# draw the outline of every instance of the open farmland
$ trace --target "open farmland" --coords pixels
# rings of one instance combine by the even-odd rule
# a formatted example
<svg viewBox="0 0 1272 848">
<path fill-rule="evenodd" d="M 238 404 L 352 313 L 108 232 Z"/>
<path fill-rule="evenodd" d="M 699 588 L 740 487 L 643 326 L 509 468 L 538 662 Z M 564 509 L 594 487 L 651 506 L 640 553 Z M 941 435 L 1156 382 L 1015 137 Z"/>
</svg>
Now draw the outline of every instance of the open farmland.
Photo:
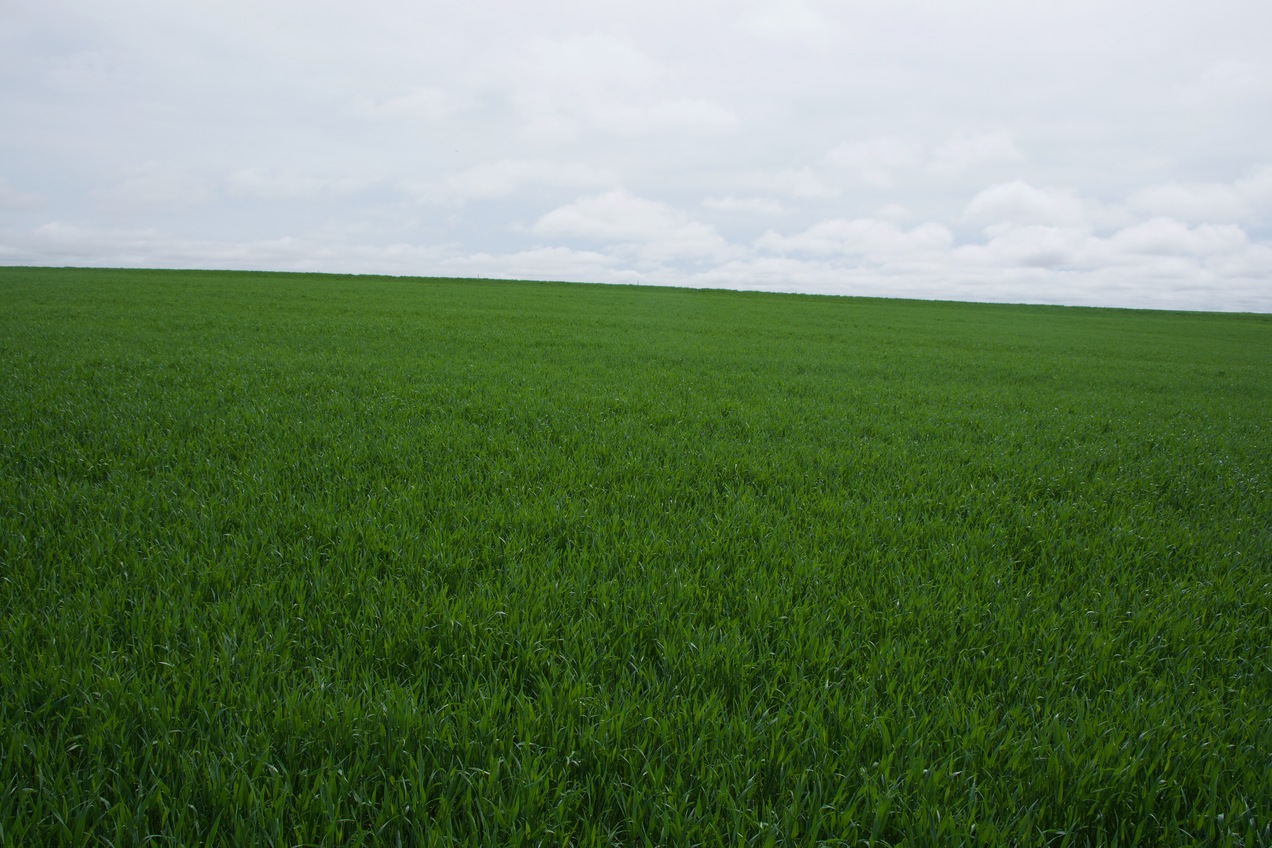
<svg viewBox="0 0 1272 848">
<path fill-rule="evenodd" d="M 1272 845 L 1272 317 L 937 303 L 562 284 L 269 274 L 0 268 L 0 845 L 159 844 L 960 844 Z"/>
</svg>

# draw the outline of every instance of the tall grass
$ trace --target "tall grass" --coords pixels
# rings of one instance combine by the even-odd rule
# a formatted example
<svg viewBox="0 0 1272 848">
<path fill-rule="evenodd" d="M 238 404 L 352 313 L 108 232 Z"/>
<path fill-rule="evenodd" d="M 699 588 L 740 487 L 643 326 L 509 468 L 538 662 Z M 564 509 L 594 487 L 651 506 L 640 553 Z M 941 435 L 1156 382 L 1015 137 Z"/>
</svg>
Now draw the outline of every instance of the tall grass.
<svg viewBox="0 0 1272 848">
<path fill-rule="evenodd" d="M 829 298 L 561 284 L 320 276 L 0 268 L 0 845 L 171 844 L 1272 845 L 1272 318 Z"/>
</svg>

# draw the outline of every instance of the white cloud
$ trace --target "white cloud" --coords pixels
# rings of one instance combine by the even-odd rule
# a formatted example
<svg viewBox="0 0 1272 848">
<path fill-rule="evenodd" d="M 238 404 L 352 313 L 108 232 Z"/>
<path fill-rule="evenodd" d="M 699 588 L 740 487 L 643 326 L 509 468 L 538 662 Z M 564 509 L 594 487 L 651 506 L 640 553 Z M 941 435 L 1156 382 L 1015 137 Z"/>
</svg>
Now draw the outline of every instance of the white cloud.
<svg viewBox="0 0 1272 848">
<path fill-rule="evenodd" d="M 831 164 L 853 171 L 863 183 L 886 188 L 894 184 L 894 171 L 917 168 L 923 160 L 923 148 L 912 140 L 890 136 L 884 136 L 860 142 L 841 144 L 826 155 Z"/>
<path fill-rule="evenodd" d="M 783 236 L 771 231 L 764 234 L 757 242 L 757 247 L 767 251 L 783 253 L 801 253 L 824 256 L 837 254 L 870 256 L 915 257 L 935 251 L 945 251 L 953 245 L 953 235 L 942 225 L 929 223 L 905 231 L 892 222 L 875 219 L 836 220 L 820 222 L 801 234 Z"/>
<path fill-rule="evenodd" d="M 355 114 L 372 119 L 416 119 L 431 123 L 440 123 L 454 117 L 469 105 L 465 100 L 454 92 L 438 86 L 425 85 L 413 88 L 407 91 L 378 98 L 362 97 L 355 102 L 353 109 Z"/>
<path fill-rule="evenodd" d="M 875 213 L 874 217 L 882 219 L 895 221 L 904 220 L 910 218 L 912 214 L 910 210 L 902 204 L 894 203 L 890 203 L 878 209 Z"/>
<path fill-rule="evenodd" d="M 737 118 L 727 107 L 701 99 L 677 98 L 645 102 L 597 100 L 589 104 L 581 101 L 568 104 L 542 104 L 540 113 L 531 115 L 525 126 L 525 134 L 539 140 L 572 139 L 585 129 L 625 136 L 638 136 L 679 132 L 698 133 L 713 133 L 734 129 L 738 124 Z"/>
<path fill-rule="evenodd" d="M 43 204 L 43 199 L 40 195 L 18 189 L 6 178 L 0 175 L 0 210 L 25 210 L 37 208 Z"/>
<path fill-rule="evenodd" d="M 1239 221 L 1247 216 L 1247 206 L 1240 194 L 1231 184 L 1206 183 L 1183 184 L 1169 183 L 1146 188 L 1138 192 L 1130 198 L 1129 205 L 1136 211 L 1146 214 L 1175 217 L 1189 221 Z"/>
<path fill-rule="evenodd" d="M 1204 224 L 1194 227 L 1169 218 L 1156 218 L 1121 230 L 1108 239 L 1109 245 L 1118 253 L 1129 254 L 1210 256 L 1216 254 L 1228 254 L 1239 251 L 1249 244 L 1248 236 L 1241 227 L 1230 224 Z"/>
<path fill-rule="evenodd" d="M 1055 188 L 1036 188 L 1020 179 L 1009 183 L 994 185 L 978 193 L 967 206 L 965 214 L 966 219 L 987 224 L 1049 225 L 1065 227 L 1086 228 L 1090 223 L 1085 205 L 1074 191 Z"/>
<path fill-rule="evenodd" d="M 1252 281 L 1254 290 L 1261 296 L 1261 302 L 1253 299 L 1247 301 L 1243 308 L 1258 311 L 1272 311 L 1268 301 L 1272 301 L 1272 258 L 1272 246 L 1260 243 L 1252 243 L 1241 251 L 1210 257 L 1206 265 L 1214 274 L 1213 290 L 1220 298 L 1225 294 L 1228 284 L 1240 281 Z"/>
<path fill-rule="evenodd" d="M 954 175 L 982 165 L 1004 162 L 1019 162 L 1025 158 L 1016 145 L 1012 134 L 1005 132 L 994 132 L 976 135 L 965 133 L 960 131 L 932 151 L 929 168 L 937 173 Z"/>
<path fill-rule="evenodd" d="M 792 42 L 805 46 L 822 46 L 826 44 L 834 27 L 829 20 L 800 0 L 766 0 L 751 7 L 742 18 L 742 26 L 751 33 L 766 39 Z"/>
<path fill-rule="evenodd" d="M 571 35 L 561 38 L 533 38 L 528 46 L 531 64 L 524 69 L 528 78 L 544 82 L 553 82 L 574 93 L 588 92 L 593 93 L 616 89 L 626 92 L 638 92 L 653 84 L 661 74 L 659 63 L 627 38 L 595 30 L 587 33 Z"/>
<path fill-rule="evenodd" d="M 841 193 L 839 189 L 829 184 L 811 168 L 803 167 L 764 172 L 753 172 L 736 177 L 735 181 L 738 186 L 756 190 L 780 192 L 794 198 L 805 199 L 825 199 L 837 197 Z"/>
<path fill-rule="evenodd" d="M 312 244 L 290 237 L 229 243 L 176 237 L 156 227 L 100 229 L 55 221 L 37 227 L 31 234 L 28 254 L 43 261 L 100 266 L 117 266 L 254 268 L 266 263 L 276 266 L 280 263 L 297 270 L 319 270 L 324 256 L 330 254 L 330 247 Z"/>
<path fill-rule="evenodd" d="M 1128 205 L 1137 212 L 1158 216 L 1168 216 L 1191 222 L 1247 222 L 1255 220 L 1272 210 L 1272 166 L 1262 165 L 1251 171 L 1245 176 L 1230 183 L 1208 182 L 1182 183 L 1176 182 L 1153 185 L 1137 192 L 1128 200 Z"/>
<path fill-rule="evenodd" d="M 885 135 L 838 145 L 825 155 L 829 163 L 848 172 L 863 184 L 884 188 L 893 187 L 902 175 L 913 174 L 929 177 L 933 174 L 949 180 L 974 169 L 996 164 L 1022 162 L 1025 158 L 1016 145 L 1013 134 L 1003 131 L 975 134 L 960 130 L 934 146 L 903 136 Z"/>
<path fill-rule="evenodd" d="M 1156 218 L 1120 229 L 1107 237 L 1098 237 L 1085 228 L 1029 224 L 999 224 L 987 229 L 988 240 L 982 244 L 965 244 L 955 251 L 955 258 L 974 266 L 1063 269 L 1091 272 L 1116 268 L 1125 269 L 1131 279 L 1137 274 L 1161 277 L 1163 269 L 1207 266 L 1216 261 L 1228 261 L 1247 252 L 1251 246 L 1247 234 L 1239 226 L 1205 224 L 1192 227 L 1170 218 Z"/>
<path fill-rule="evenodd" d="M 1238 193 L 1245 202 L 1256 209 L 1265 209 L 1272 208 L 1272 165 L 1260 165 L 1245 176 L 1235 181 L 1234 185 Z"/>
<path fill-rule="evenodd" d="M 1195 106 L 1211 106 L 1218 102 L 1254 99 L 1266 100 L 1272 93 L 1272 66 L 1266 60 L 1239 59 L 1223 59 L 1212 64 L 1183 88 L 1182 94 L 1185 102 Z"/>
<path fill-rule="evenodd" d="M 664 204 L 632 196 L 619 188 L 600 195 L 584 198 L 543 215 L 530 229 L 535 235 L 551 238 L 579 239 L 632 246 L 641 257 L 662 259 L 674 257 L 709 257 L 723 255 L 728 247 L 724 239 L 709 226 L 691 220 L 683 213 Z"/>
<path fill-rule="evenodd" d="M 445 185 L 461 199 L 474 199 L 504 197 L 533 186 L 576 188 L 598 188 L 615 184 L 616 176 L 607 170 L 581 164 L 554 162 L 549 160 L 503 159 L 494 162 L 482 164 L 448 178 Z"/>
<path fill-rule="evenodd" d="M 187 167 L 162 163 L 151 162 L 129 169 L 130 174 L 110 188 L 97 192 L 97 197 L 108 204 L 126 207 L 172 207 L 198 205 L 210 202 L 214 197 L 214 190 L 211 181 Z"/>
<path fill-rule="evenodd" d="M 625 39 L 595 32 L 561 39 L 538 39 L 504 68 L 513 103 L 520 115 L 523 135 L 538 141 L 568 141 L 587 130 L 630 136 L 672 132 L 714 133 L 736 129 L 739 119 L 729 107 L 710 98 L 684 93 L 670 70 Z"/>
<path fill-rule="evenodd" d="M 733 111 L 723 105 L 699 98 L 682 98 L 655 101 L 644 108 L 632 110 L 626 117 L 633 123 L 632 130 L 684 130 L 698 132 L 712 132 L 733 130 L 738 126 L 739 120 Z"/>
<path fill-rule="evenodd" d="M 212 268 L 253 270 L 264 267 L 279 270 L 351 273 L 429 274 L 452 254 L 452 250 L 441 246 L 425 246 L 403 243 L 365 244 L 292 236 L 235 241 L 182 237 L 155 227 L 133 228 L 95 228 L 55 220 L 35 228 L 23 238 L 21 247 L 12 253 L 15 262 L 37 264 L 133 267 Z"/>
<path fill-rule="evenodd" d="M 366 180 L 354 177 L 323 177 L 292 170 L 277 171 L 258 168 L 249 168 L 236 171 L 227 179 L 227 191 L 231 196 L 271 200 L 312 198 L 323 194 L 346 195 L 365 189 L 370 184 Z"/>
<path fill-rule="evenodd" d="M 706 199 L 702 203 L 704 207 L 724 212 L 735 212 L 766 216 L 774 216 L 786 214 L 787 210 L 779 201 L 767 198 L 753 197 L 747 197 L 739 198 L 732 195 L 723 197 Z"/>
<path fill-rule="evenodd" d="M 1023 268 L 1059 269 L 1081 266 L 1095 240 L 1085 229 L 1041 224 L 1007 224 L 989 228 L 987 243 L 961 246 L 956 253 L 957 257 L 974 265 Z"/>
</svg>

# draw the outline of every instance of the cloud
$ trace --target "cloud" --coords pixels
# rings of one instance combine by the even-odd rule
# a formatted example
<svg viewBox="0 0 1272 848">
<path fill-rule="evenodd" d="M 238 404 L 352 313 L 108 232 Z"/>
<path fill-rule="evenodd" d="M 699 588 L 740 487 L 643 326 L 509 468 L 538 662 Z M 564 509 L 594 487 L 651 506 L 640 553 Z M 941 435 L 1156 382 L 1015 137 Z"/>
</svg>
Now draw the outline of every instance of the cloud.
<svg viewBox="0 0 1272 848">
<path fill-rule="evenodd" d="M 1272 210 L 1272 166 L 1262 165 L 1231 183 L 1209 182 L 1182 183 L 1178 182 L 1164 183 L 1148 187 L 1133 194 L 1128 202 L 1130 208 L 1141 213 L 1157 216 L 1168 216 L 1191 222 L 1248 222 L 1258 220 Z"/>
<path fill-rule="evenodd" d="M 763 191 L 773 191 L 801 199 L 825 199 L 837 197 L 841 194 L 840 189 L 829 184 L 811 168 L 804 167 L 762 172 L 752 172 L 733 178 L 738 186 Z"/>
<path fill-rule="evenodd" d="M 21 190 L 16 187 L 6 178 L 0 175 L 0 210 L 24 211 L 37 208 L 43 205 L 44 199 L 41 195 Z"/>
<path fill-rule="evenodd" d="M 1245 176 L 1235 181 L 1234 185 L 1238 193 L 1249 205 L 1257 210 L 1264 210 L 1272 208 L 1272 165 L 1261 165 L 1250 172 Z"/>
<path fill-rule="evenodd" d="M 454 117 L 468 106 L 466 99 L 449 90 L 436 86 L 426 86 L 413 88 L 401 93 L 383 96 L 378 98 L 364 97 L 357 100 L 353 108 L 354 114 L 373 119 L 414 119 L 434 123 L 442 123 Z"/>
<path fill-rule="evenodd" d="M 206 204 L 214 199 L 215 194 L 212 181 L 186 167 L 164 163 L 149 162 L 143 165 L 131 168 L 129 175 L 110 188 L 97 192 L 97 197 L 107 204 L 132 208 L 143 207 L 161 207 L 165 208 Z"/>
<path fill-rule="evenodd" d="M 735 212 L 755 215 L 770 216 L 776 216 L 786 214 L 787 210 L 779 201 L 760 197 L 739 198 L 732 195 L 723 197 L 709 198 L 702 201 L 702 205 L 708 208 L 724 212 Z"/>
<path fill-rule="evenodd" d="M 1198 76 L 1186 85 L 1182 91 L 1183 101 L 1194 106 L 1211 106 L 1217 103 L 1250 100 L 1267 100 L 1272 94 L 1272 65 L 1267 62 L 1240 58 L 1221 60 L 1210 65 Z"/>
<path fill-rule="evenodd" d="M 956 257 L 973 265 L 984 266 L 1022 268 L 1061 269 L 1082 266 L 1095 240 L 1085 228 L 1068 227 L 1029 223 L 1021 225 L 1015 224 L 999 225 L 988 230 L 989 240 L 983 244 L 964 245 L 956 251 Z"/>
<path fill-rule="evenodd" d="M 921 143 L 915 139 L 892 135 L 879 136 L 864 140 L 840 144 L 826 154 L 827 162 L 848 172 L 863 184 L 884 188 L 892 188 L 903 174 L 935 175 L 945 178 L 956 177 L 974 169 L 995 164 L 1020 162 L 1026 158 L 1016 146 L 1013 134 L 1003 131 L 975 134 L 959 130 L 935 146 Z"/>
<path fill-rule="evenodd" d="M 462 199 L 476 199 L 504 197 L 533 186 L 573 188 L 596 188 L 614 185 L 617 181 L 615 175 L 606 170 L 576 163 L 561 163 L 548 160 L 503 159 L 476 166 L 446 179 L 446 186 L 452 193 Z"/>
<path fill-rule="evenodd" d="M 1055 188 L 1037 188 L 1021 180 L 991 186 L 978 193 L 967 206 L 964 215 L 965 219 L 992 225 L 996 224 L 1041 225 L 1082 228 L 1088 227 L 1090 223 L 1085 205 L 1074 191 Z"/>
<path fill-rule="evenodd" d="M 929 223 L 905 231 L 892 222 L 876 219 L 836 220 L 820 222 L 803 233 L 785 237 L 770 230 L 757 241 L 756 246 L 762 250 L 780 253 L 800 253 L 824 256 L 837 254 L 877 257 L 915 257 L 934 252 L 947 250 L 953 245 L 953 235 L 942 225 Z"/>
<path fill-rule="evenodd" d="M 829 20 L 799 0 L 769 0 L 752 6 L 742 17 L 741 24 L 744 29 L 761 38 L 781 42 L 791 42 L 805 46 L 824 46 L 829 39 L 834 26 Z"/>
<path fill-rule="evenodd" d="M 1230 254 L 1241 250 L 1249 244 L 1248 236 L 1241 227 L 1230 224 L 1204 224 L 1194 227 L 1169 218 L 1156 218 L 1118 231 L 1108 241 L 1109 246 L 1118 254 L 1152 255 L 1186 255 L 1206 257 L 1218 254 Z"/>
<path fill-rule="evenodd" d="M 1016 145 L 1012 134 L 1005 132 L 994 132 L 976 135 L 968 134 L 960 131 L 932 151 L 929 166 L 931 170 L 941 174 L 954 175 L 982 165 L 1004 162 L 1020 162 L 1025 158 Z"/>
<path fill-rule="evenodd" d="M 293 237 L 226 243 L 203 239 L 182 238 L 154 227 L 140 228 L 94 228 L 54 220 L 37 227 L 28 238 L 25 259 L 43 263 L 129 267 L 179 267 L 250 268 L 284 266 L 298 270 L 320 270 L 322 258 L 331 254 L 330 246 L 311 244 Z"/>
<path fill-rule="evenodd" d="M 1169 183 L 1149 187 L 1138 192 L 1130 198 L 1129 205 L 1136 211 L 1149 214 L 1171 216 L 1190 221 L 1238 221 L 1244 219 L 1248 214 L 1247 204 L 1232 184 L 1206 183 L 1183 184 Z"/>
<path fill-rule="evenodd" d="M 627 136 L 669 132 L 714 133 L 736 129 L 740 121 L 731 109 L 713 99 L 681 91 L 672 71 L 625 39 L 598 32 L 564 38 L 535 40 L 504 70 L 512 103 L 520 117 L 522 134 L 536 141 L 568 141 L 587 131 Z"/>
<path fill-rule="evenodd" d="M 913 141 L 892 136 L 884 136 L 860 142 L 842 144 L 830 151 L 826 156 L 833 165 L 853 171 L 863 183 L 881 187 L 891 187 L 894 182 L 894 171 L 917 168 L 923 160 L 923 151 L 920 145 Z"/>
<path fill-rule="evenodd" d="M 663 259 L 675 257 L 695 258 L 718 256 L 726 252 L 728 245 L 721 236 L 708 226 L 691 220 L 684 213 L 663 204 L 633 196 L 619 188 L 599 195 L 584 198 L 543 215 L 531 228 L 531 232 L 541 237 L 575 239 L 631 246 L 641 257 Z"/>
<path fill-rule="evenodd" d="M 628 124 L 627 128 L 632 131 L 681 130 L 696 132 L 718 132 L 734 130 L 740 122 L 732 110 L 720 104 L 701 98 L 679 98 L 658 100 L 646 106 L 629 110 L 626 114 L 619 113 Z"/>
<path fill-rule="evenodd" d="M 908 208 L 901 204 L 895 203 L 890 203 L 878 209 L 875 213 L 874 217 L 888 220 L 903 220 L 911 217 L 911 212 Z"/>
<path fill-rule="evenodd" d="M 568 103 L 537 104 L 526 112 L 531 113 L 525 125 L 526 135 L 539 138 L 572 138 L 584 130 L 596 131 L 631 136 L 673 132 L 708 133 L 732 130 L 739 124 L 736 116 L 727 107 L 701 99 L 681 98 L 635 102 L 597 98 L 591 102 L 579 101 Z"/>
<path fill-rule="evenodd" d="M 1252 257 L 1249 236 L 1239 226 L 1227 224 L 1193 226 L 1168 218 L 1156 218 L 1119 229 L 1106 237 L 1095 236 L 1088 228 L 1030 224 L 1000 224 L 987 229 L 988 240 L 982 244 L 967 244 L 955 249 L 954 258 L 972 266 L 1081 270 L 1087 273 L 1122 268 L 1130 276 L 1161 277 L 1165 268 L 1207 268 L 1220 261 L 1230 263 L 1237 258 L 1244 262 Z"/>
<path fill-rule="evenodd" d="M 226 181 L 229 196 L 273 200 L 313 198 L 323 194 L 336 195 L 349 195 L 369 187 L 369 181 L 354 177 L 323 177 L 292 170 L 277 171 L 258 168 L 248 168 L 235 171 Z"/>
<path fill-rule="evenodd" d="M 543 247 L 505 253 L 465 252 L 452 245 L 418 245 L 400 242 L 378 244 L 310 237 L 285 237 L 238 242 L 182 238 L 155 228 L 125 229 L 97 229 L 56 221 L 34 228 L 18 246 L 8 244 L 0 233 L 0 257 L 14 264 L 41 264 L 119 267 L 157 267 L 185 268 L 258 269 L 264 264 L 277 270 L 331 273 L 375 273 L 399 275 L 475 277 L 626 283 L 649 282 L 654 278 L 631 267 L 624 260 L 602 252 L 558 247 Z M 656 279 L 669 282 L 673 273 Z"/>
</svg>

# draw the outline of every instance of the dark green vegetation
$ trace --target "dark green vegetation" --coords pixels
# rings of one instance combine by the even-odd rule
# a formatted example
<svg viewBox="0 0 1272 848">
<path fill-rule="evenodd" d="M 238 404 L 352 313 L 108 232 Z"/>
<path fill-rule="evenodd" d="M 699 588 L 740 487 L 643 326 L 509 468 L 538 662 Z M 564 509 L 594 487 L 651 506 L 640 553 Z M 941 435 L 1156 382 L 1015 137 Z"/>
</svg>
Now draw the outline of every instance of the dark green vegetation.
<svg viewBox="0 0 1272 848">
<path fill-rule="evenodd" d="M 671 844 L 1272 844 L 1272 317 L 902 302 L 553 284 L 213 273 L 5 269 L 0 285 L 0 844 L 159 843 Z"/>
</svg>

